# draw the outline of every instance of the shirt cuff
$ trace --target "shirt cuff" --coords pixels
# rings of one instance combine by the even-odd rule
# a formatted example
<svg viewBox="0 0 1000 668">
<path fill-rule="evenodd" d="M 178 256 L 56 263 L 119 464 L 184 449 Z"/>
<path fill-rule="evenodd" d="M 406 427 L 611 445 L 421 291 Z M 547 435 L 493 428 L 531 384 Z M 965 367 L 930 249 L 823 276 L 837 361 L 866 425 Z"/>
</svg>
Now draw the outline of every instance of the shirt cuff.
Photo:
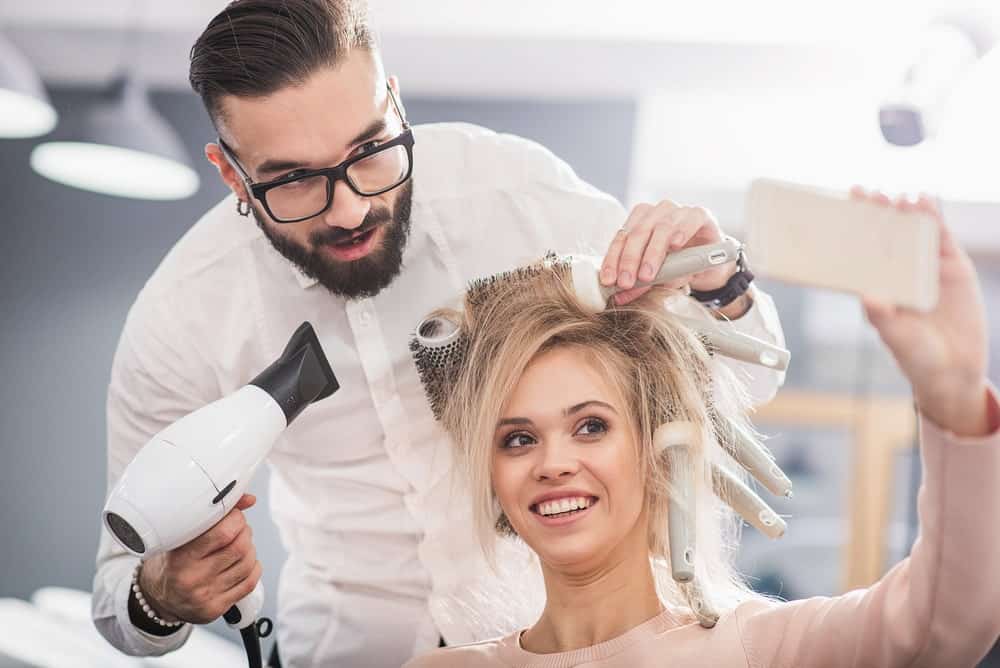
<svg viewBox="0 0 1000 668">
<path fill-rule="evenodd" d="M 994 385 L 988 384 L 985 400 L 987 401 L 988 421 L 991 430 L 987 435 L 979 436 L 959 436 L 941 427 L 920 412 L 920 423 L 921 433 L 934 437 L 935 440 L 946 441 L 959 445 L 990 445 L 1000 443 L 1000 395 Z"/>
<path fill-rule="evenodd" d="M 125 641 L 128 645 L 132 655 L 139 656 L 161 655 L 181 647 L 186 641 L 192 631 L 192 624 L 186 624 L 175 633 L 165 636 L 158 636 L 142 631 L 133 624 L 130 617 L 128 607 L 132 581 L 132 573 L 129 569 L 116 587 L 114 595 L 115 603 L 115 616 Z"/>
</svg>

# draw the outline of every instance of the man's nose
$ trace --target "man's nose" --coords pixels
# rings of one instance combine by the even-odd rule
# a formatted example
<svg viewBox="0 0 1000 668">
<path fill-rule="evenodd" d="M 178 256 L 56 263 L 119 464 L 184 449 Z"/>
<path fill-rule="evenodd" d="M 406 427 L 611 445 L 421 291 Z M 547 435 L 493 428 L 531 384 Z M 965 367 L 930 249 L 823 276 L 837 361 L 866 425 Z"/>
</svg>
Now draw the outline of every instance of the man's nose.
<svg viewBox="0 0 1000 668">
<path fill-rule="evenodd" d="M 333 199 L 331 205 L 323 215 L 324 222 L 330 226 L 351 230 L 360 226 L 370 209 L 370 202 L 368 198 L 358 195 L 343 181 L 337 181 L 334 185 Z"/>
<path fill-rule="evenodd" d="M 540 456 L 534 468 L 534 475 L 537 481 L 551 480 L 574 475 L 579 471 L 580 466 L 573 443 L 566 443 L 559 440 L 545 442 L 541 447 Z"/>
</svg>

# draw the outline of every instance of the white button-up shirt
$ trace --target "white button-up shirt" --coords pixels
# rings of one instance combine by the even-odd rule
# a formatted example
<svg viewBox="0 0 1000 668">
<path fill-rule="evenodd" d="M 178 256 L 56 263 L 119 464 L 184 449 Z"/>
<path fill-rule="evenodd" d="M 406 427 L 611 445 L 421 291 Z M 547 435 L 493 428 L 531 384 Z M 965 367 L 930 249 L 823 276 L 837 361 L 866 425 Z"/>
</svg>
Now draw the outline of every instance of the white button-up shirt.
<svg viewBox="0 0 1000 668">
<path fill-rule="evenodd" d="M 442 635 L 450 645 L 496 636 L 532 622 L 544 596 L 535 557 L 521 544 L 506 541 L 499 548 L 497 573 L 485 565 L 459 485 L 451 476 L 451 446 L 430 412 L 407 346 L 415 325 L 433 309 L 456 304 L 468 281 L 538 259 L 547 249 L 602 255 L 627 214 L 619 202 L 579 180 L 570 168 L 536 143 L 463 124 L 417 126 L 411 233 L 400 276 L 374 298 L 345 301 L 304 276 L 275 251 L 252 220 L 237 215 L 232 197 L 212 209 L 178 242 L 142 290 L 128 316 L 113 365 L 108 398 L 108 481 L 111 486 L 148 438 L 178 418 L 241 387 L 274 360 L 300 322 L 311 321 L 340 383 L 340 392 L 304 410 L 276 444 L 270 456 L 271 511 L 289 556 L 281 574 L 278 596 L 278 640 L 284 666 L 392 667 L 437 644 Z M 129 622 L 126 599 L 136 559 L 122 550 L 104 530 L 100 539 L 92 609 L 97 627 L 117 648 L 132 654 L 160 654 L 182 645 L 186 630 L 161 639 L 138 630 Z M 781 331 L 770 299 L 758 291 L 754 308 L 732 327 L 780 344 Z M 776 373 L 755 369 L 750 391 L 759 401 L 771 397 L 781 380 Z"/>
</svg>

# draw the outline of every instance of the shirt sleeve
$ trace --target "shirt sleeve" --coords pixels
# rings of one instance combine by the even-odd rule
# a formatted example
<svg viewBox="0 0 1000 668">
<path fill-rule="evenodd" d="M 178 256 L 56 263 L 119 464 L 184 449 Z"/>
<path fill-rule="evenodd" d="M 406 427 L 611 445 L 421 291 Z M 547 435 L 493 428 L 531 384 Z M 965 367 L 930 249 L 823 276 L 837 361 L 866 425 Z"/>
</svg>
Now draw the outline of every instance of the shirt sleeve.
<svg viewBox="0 0 1000 668">
<path fill-rule="evenodd" d="M 162 299 L 141 294 L 128 317 L 114 357 L 107 399 L 107 483 L 109 492 L 138 451 L 152 436 L 175 420 L 214 399 L 208 366 L 199 360 L 197 349 L 190 344 Z M 141 631 L 131 623 L 128 612 L 128 600 L 132 574 L 139 560 L 121 548 L 102 525 L 96 562 L 92 601 L 92 617 L 97 630 L 116 648 L 126 654 L 136 656 L 161 655 L 183 646 L 191 632 L 190 624 L 168 636 L 158 637 Z"/>
<path fill-rule="evenodd" d="M 832 598 L 819 598 L 736 609 L 750 667 L 813 666 L 820 668 L 877 666 L 881 668 L 929 668 L 973 666 L 987 653 L 1000 633 L 1000 533 L 995 528 L 1000 509 L 1000 430 L 984 438 L 958 438 L 922 417 L 920 425 L 923 480 L 918 497 L 920 531 L 910 555 L 871 587 Z M 1000 409 L 995 391 L 990 391 L 994 414 Z"/>
</svg>

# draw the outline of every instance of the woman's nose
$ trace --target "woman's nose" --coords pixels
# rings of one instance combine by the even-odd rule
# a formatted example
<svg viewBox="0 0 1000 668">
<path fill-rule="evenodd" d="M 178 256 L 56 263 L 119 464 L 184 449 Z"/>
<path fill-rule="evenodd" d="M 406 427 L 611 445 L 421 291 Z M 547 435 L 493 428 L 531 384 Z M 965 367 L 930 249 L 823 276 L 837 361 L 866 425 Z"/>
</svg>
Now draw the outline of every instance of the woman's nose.
<svg viewBox="0 0 1000 668">
<path fill-rule="evenodd" d="M 572 444 L 555 441 L 550 441 L 540 446 L 540 456 L 534 468 L 534 475 L 537 480 L 550 480 L 573 475 L 579 471 L 579 463 Z"/>
</svg>

